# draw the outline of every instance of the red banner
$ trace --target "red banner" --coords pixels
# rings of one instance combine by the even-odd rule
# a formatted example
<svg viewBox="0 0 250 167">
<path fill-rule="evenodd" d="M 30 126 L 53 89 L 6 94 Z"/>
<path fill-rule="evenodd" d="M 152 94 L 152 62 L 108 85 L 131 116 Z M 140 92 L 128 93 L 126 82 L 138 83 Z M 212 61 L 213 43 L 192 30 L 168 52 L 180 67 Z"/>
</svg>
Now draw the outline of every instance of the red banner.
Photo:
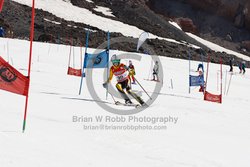
<svg viewBox="0 0 250 167">
<path fill-rule="evenodd" d="M 0 0 L 0 12 L 1 12 L 3 7 L 4 1 L 5 0 Z"/>
<path fill-rule="evenodd" d="M 80 69 L 76 69 L 69 67 L 68 68 L 68 73 L 66 74 L 80 77 L 82 76 L 82 70 Z"/>
<path fill-rule="evenodd" d="M 29 79 L 25 76 L 19 72 L 14 68 L 10 65 L 0 56 L 0 89 L 8 91 L 14 93 L 26 96 L 28 95 Z"/>
<path fill-rule="evenodd" d="M 222 95 L 215 95 L 210 93 L 206 91 L 205 90 L 204 99 L 204 100 L 213 102 L 222 103 Z"/>
</svg>

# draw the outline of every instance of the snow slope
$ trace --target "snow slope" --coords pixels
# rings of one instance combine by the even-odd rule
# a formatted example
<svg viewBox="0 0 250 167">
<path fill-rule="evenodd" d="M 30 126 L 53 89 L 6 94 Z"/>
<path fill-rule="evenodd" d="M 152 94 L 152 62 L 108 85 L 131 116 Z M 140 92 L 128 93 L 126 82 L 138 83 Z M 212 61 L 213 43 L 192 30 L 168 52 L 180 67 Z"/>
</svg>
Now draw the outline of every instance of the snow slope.
<svg viewBox="0 0 250 167">
<path fill-rule="evenodd" d="M 249 61 L 250 61 L 250 57 L 236 52 L 225 48 L 211 42 L 203 39 L 191 33 L 187 33 L 189 36 L 193 38 L 202 43 L 210 48 L 213 48 L 214 51 L 222 52 L 226 52 L 226 53 L 234 55 L 244 60 Z"/>
<path fill-rule="evenodd" d="M 94 8 L 95 11 L 100 12 L 107 16 L 115 17 L 112 13 L 110 9 L 106 7 L 98 6 L 95 7 L 97 8 Z"/>
<path fill-rule="evenodd" d="M 40 43 L 35 42 L 31 78 L 30 103 L 28 112 L 27 128 L 25 134 L 21 133 L 24 104 L 24 97 L 0 90 L 0 167 L 31 167 L 35 166 L 46 167 L 53 167 L 57 166 L 64 167 L 72 166 L 76 167 L 89 166 L 97 167 L 101 166 L 120 167 L 136 166 L 141 167 L 188 167 L 192 166 L 203 167 L 249 167 L 250 143 L 250 109 L 249 104 L 250 98 L 249 82 L 250 78 L 248 69 L 246 76 L 233 75 L 229 94 L 223 98 L 223 104 L 217 104 L 203 101 L 202 97 L 197 88 L 192 88 L 192 93 L 188 95 L 188 61 L 169 58 L 160 58 L 163 65 L 165 74 L 163 87 L 158 98 L 151 107 L 134 116 L 139 117 L 178 117 L 177 123 L 170 122 L 166 123 L 167 129 L 157 130 L 84 130 L 82 125 L 100 125 L 96 123 L 76 123 L 71 120 L 73 116 L 93 117 L 98 116 L 117 116 L 100 108 L 92 98 L 84 84 L 82 95 L 78 95 L 80 78 L 66 75 L 68 62 L 69 46 Z M 13 61 L 13 65 L 23 73 L 27 74 L 27 68 L 29 44 L 27 41 L 4 39 L 0 38 L 0 55 L 8 59 L 7 48 L 9 48 L 9 56 Z M 153 92 L 154 83 L 143 79 L 148 77 L 151 60 L 149 56 L 143 55 L 141 62 L 134 61 L 138 79 L 148 92 Z M 105 100 L 105 91 L 102 87 L 102 78 L 103 70 L 95 70 L 94 77 L 95 89 L 100 93 L 101 103 L 112 102 L 111 96 Z M 217 88 L 217 76 L 219 65 L 211 63 L 208 88 L 210 92 L 218 93 Z M 123 123 L 115 123 L 103 122 L 100 124 L 113 125 L 138 125 L 137 123 L 127 121 Z M 192 69 L 196 69 L 199 62 L 192 61 Z M 170 82 L 172 78 L 174 85 L 174 89 L 170 89 Z M 140 92 L 141 90 L 137 85 L 132 88 Z M 223 65 L 223 73 L 229 68 Z M 139 125 L 150 125 L 152 124 L 145 122 Z M 147 99 L 146 95 L 142 92 L 142 98 Z M 156 123 L 157 126 L 162 126 L 162 123 Z M 75 48 L 76 54 L 80 48 Z M 225 79 L 225 75 L 223 75 L 223 86 Z M 122 60 L 125 64 L 128 60 Z"/>
<path fill-rule="evenodd" d="M 250 61 L 250 57 L 242 54 L 220 46 L 214 43 L 203 39 L 191 33 L 185 33 L 188 35 L 192 38 L 203 44 L 209 48 L 213 49 L 215 51 L 219 52 L 223 52 L 234 55 L 246 61 Z M 177 28 L 181 30 L 182 30 L 180 26 L 176 23 L 171 21 L 168 22 Z"/>
</svg>

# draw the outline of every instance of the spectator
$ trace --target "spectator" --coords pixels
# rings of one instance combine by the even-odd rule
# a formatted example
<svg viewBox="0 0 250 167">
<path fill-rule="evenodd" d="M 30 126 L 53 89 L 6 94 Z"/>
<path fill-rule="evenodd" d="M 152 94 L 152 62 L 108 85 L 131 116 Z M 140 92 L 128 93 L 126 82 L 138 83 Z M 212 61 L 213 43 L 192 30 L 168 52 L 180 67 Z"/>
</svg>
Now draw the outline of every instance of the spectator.
<svg viewBox="0 0 250 167">
<path fill-rule="evenodd" d="M 4 37 L 5 36 L 5 32 L 3 28 L 4 27 L 0 27 L 0 37 Z"/>
<path fill-rule="evenodd" d="M 228 72 L 233 72 L 233 64 L 234 58 L 230 58 L 229 64 L 230 68 L 230 71 Z"/>
</svg>

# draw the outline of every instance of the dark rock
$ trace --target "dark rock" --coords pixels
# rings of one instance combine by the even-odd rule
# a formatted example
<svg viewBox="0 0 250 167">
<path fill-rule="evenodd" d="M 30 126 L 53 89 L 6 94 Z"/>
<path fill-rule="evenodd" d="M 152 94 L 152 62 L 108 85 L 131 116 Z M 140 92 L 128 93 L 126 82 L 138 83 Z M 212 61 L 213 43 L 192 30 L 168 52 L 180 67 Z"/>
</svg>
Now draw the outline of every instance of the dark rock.
<svg viewBox="0 0 250 167">
<path fill-rule="evenodd" d="M 246 13 L 243 5 L 240 3 L 238 6 L 234 19 L 234 23 L 236 27 L 243 28 L 245 24 L 245 15 Z"/>
<path fill-rule="evenodd" d="M 249 51 L 250 51 L 250 41 L 243 41 L 242 43 L 242 47 Z"/>
<path fill-rule="evenodd" d="M 193 19 L 187 18 L 176 18 L 175 20 L 180 27 L 181 27 L 183 31 L 187 32 L 191 32 L 192 33 L 197 34 L 197 28 L 194 24 L 192 20 Z"/>
<path fill-rule="evenodd" d="M 226 40 L 230 41 L 234 41 L 233 40 L 231 36 L 232 35 L 227 34 L 226 36 Z"/>
<path fill-rule="evenodd" d="M 45 42 L 55 42 L 55 37 L 54 37 L 50 34 L 43 34 L 38 37 L 38 41 Z"/>
<path fill-rule="evenodd" d="M 236 51 L 239 46 L 241 41 L 248 40 L 250 39 L 250 12 L 248 12 L 250 8 L 250 1 L 242 0 L 235 1 L 231 0 L 184 0 L 149 0 L 147 4 L 151 10 L 158 14 L 170 19 L 175 20 L 179 18 L 188 18 L 192 20 L 193 26 L 191 22 L 185 24 L 188 25 L 185 31 L 194 31 L 194 25 L 197 31 L 197 35 L 205 39 L 222 46 L 232 50 Z M 240 27 L 236 27 L 234 24 L 234 18 L 240 14 L 241 15 L 240 22 L 242 23 L 239 23 Z M 239 8 L 239 4 L 243 4 L 243 8 Z M 229 33 L 232 39 L 232 41 L 228 35 Z M 243 53 L 249 55 L 250 53 Z M 239 12 L 237 14 L 237 8 Z M 184 26 L 180 26 L 184 29 Z"/>
</svg>

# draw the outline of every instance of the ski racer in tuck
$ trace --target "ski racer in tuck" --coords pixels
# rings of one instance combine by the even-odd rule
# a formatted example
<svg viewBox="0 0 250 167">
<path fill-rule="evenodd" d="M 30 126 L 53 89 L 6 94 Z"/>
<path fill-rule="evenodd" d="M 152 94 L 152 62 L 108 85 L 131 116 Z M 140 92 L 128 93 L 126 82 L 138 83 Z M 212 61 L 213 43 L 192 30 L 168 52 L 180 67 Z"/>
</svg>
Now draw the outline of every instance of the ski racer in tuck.
<svg viewBox="0 0 250 167">
<path fill-rule="evenodd" d="M 129 70 L 127 66 L 122 63 L 120 63 L 120 59 L 116 56 L 118 55 L 114 55 L 111 57 L 111 61 L 113 65 L 110 69 L 109 79 L 103 85 L 104 88 L 107 88 L 108 84 L 112 80 L 113 76 L 115 76 L 117 80 L 116 88 L 121 95 L 124 100 L 125 100 L 125 104 L 132 104 L 131 100 L 125 92 L 124 89 L 126 89 L 126 92 L 139 102 L 142 106 L 146 106 L 146 103 L 135 93 L 131 90 L 129 77 L 128 70 Z"/>
</svg>

